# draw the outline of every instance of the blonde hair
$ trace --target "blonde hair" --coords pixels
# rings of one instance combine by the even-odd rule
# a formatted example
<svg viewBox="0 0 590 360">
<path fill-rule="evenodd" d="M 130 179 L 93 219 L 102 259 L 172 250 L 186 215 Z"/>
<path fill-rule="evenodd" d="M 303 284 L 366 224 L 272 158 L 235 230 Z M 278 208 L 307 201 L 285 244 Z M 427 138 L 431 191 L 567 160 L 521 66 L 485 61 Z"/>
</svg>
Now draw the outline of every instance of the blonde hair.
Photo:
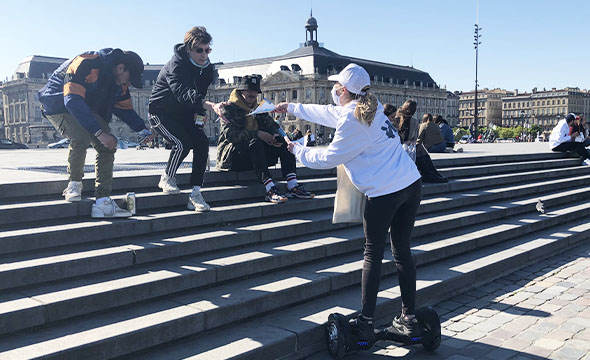
<svg viewBox="0 0 590 360">
<path fill-rule="evenodd" d="M 351 93 L 353 99 L 358 99 L 358 102 L 355 108 L 354 113 L 355 118 L 361 122 L 366 124 L 371 125 L 375 117 L 378 104 L 378 99 L 371 93 L 367 91 L 371 87 L 367 86 L 360 90 L 366 94 L 364 95 L 360 95 Z"/>
</svg>

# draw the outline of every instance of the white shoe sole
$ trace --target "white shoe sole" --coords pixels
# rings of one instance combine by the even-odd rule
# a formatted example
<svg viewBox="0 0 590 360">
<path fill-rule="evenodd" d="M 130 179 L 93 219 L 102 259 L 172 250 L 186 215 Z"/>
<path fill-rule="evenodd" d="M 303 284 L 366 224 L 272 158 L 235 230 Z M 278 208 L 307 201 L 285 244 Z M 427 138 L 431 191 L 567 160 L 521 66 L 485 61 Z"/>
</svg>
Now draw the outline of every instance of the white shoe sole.
<svg viewBox="0 0 590 360">
<path fill-rule="evenodd" d="M 158 185 L 158 186 L 163 192 L 163 193 L 168 195 L 171 194 L 177 194 L 181 193 L 181 191 L 180 189 L 174 190 L 165 190 L 162 186 Z"/>
<path fill-rule="evenodd" d="M 94 218 L 128 218 L 132 216 L 131 214 L 129 215 L 122 215 L 106 216 L 103 214 L 91 214 L 91 217 Z"/>
<path fill-rule="evenodd" d="M 79 197 L 73 197 L 67 198 L 66 196 L 65 201 L 72 202 L 77 202 L 81 201 L 81 196 Z"/>
<path fill-rule="evenodd" d="M 126 215 L 128 214 L 116 214 L 112 216 L 105 216 L 105 214 L 101 212 L 103 211 L 97 212 L 99 211 L 94 211 L 94 209 L 92 209 L 91 212 L 91 218 L 128 218 L 132 216 L 132 214 Z"/>
<path fill-rule="evenodd" d="M 196 209 L 196 208 L 193 204 L 189 202 L 187 205 L 187 209 L 189 210 L 193 210 L 197 212 L 205 212 L 210 210 L 210 206 L 209 208 L 201 209 Z"/>
</svg>

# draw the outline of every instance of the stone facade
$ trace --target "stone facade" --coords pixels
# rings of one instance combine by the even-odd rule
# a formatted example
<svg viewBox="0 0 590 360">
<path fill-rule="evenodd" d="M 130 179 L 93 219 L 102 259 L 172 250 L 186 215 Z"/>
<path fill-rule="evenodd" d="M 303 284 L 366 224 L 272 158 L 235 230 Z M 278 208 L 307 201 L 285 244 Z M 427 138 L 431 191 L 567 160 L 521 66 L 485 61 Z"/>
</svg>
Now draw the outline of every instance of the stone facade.
<svg viewBox="0 0 590 360">
<path fill-rule="evenodd" d="M 501 89 L 494 89 L 492 90 L 485 88 L 478 91 L 478 126 L 502 125 L 502 98 L 513 94 L 512 92 Z M 475 91 L 459 93 L 459 125 L 463 127 L 469 127 L 474 120 L 475 104 Z"/>
<path fill-rule="evenodd" d="M 6 138 L 4 128 L 5 124 L 4 119 L 4 114 L 3 97 L 1 89 L 0 92 L 0 138 Z M 2 86 L 2 82 L 0 82 L 0 90 Z"/>
<path fill-rule="evenodd" d="M 458 92 L 453 92 L 447 91 L 446 102 L 446 112 L 442 115 L 447 121 L 451 127 L 457 126 L 459 122 L 459 97 Z"/>
<path fill-rule="evenodd" d="M 37 97 L 37 93 L 44 85 L 47 80 L 41 79 L 21 78 L 16 80 L 10 81 L 3 85 L 2 90 L 4 101 L 5 127 L 5 137 L 14 141 L 30 145 L 39 143 L 40 141 L 46 143 L 54 140 L 53 133 L 56 133 L 50 123 L 41 116 L 40 107 Z"/>
<path fill-rule="evenodd" d="M 590 115 L 590 92 L 576 88 L 569 88 L 538 91 L 535 87 L 530 93 L 526 93 L 518 94 L 517 90 L 515 95 L 502 98 L 502 126 L 508 127 L 521 126 L 525 127 L 529 125 L 536 124 L 542 127 L 548 133 L 557 123 L 561 119 L 567 114 L 571 112 L 581 115 L 588 119 Z"/>
<path fill-rule="evenodd" d="M 285 55 L 224 64 L 216 64 L 217 80 L 209 89 L 208 99 L 215 102 L 225 101 L 244 75 L 259 74 L 263 76 L 262 86 L 263 96 L 275 104 L 284 101 L 321 104 L 332 104 L 330 90 L 334 84 L 327 76 L 336 74 L 351 62 L 359 64 L 367 70 L 371 78 L 371 90 L 381 102 L 400 106 L 406 99 L 414 99 L 419 104 L 416 116 L 420 118 L 426 113 L 443 116 L 453 122 L 457 100 L 438 86 L 428 73 L 412 67 L 383 63 L 340 55 L 325 48 L 317 41 L 317 21 L 311 16 L 306 23 L 306 40 L 301 47 Z M 53 71 L 67 59 L 32 56 L 27 58 L 20 64 L 12 79 L 0 88 L 4 93 L 4 110 L 6 121 L 5 136 L 15 141 L 43 146 L 59 138 L 50 123 L 41 116 L 37 92 L 44 84 Z M 152 86 L 162 65 L 145 65 L 143 89 L 130 89 L 134 108 L 143 119 L 147 120 L 148 101 Z M 327 138 L 332 129 L 327 129 L 302 119 L 281 115 L 284 131 L 291 131 L 297 128 L 304 132 L 308 129 Z M 110 126 L 113 134 L 122 139 L 136 140 L 138 136 L 114 116 Z M 215 142 L 219 133 L 220 125 L 216 115 L 209 111 L 205 131 L 211 142 Z"/>
<path fill-rule="evenodd" d="M 332 104 L 330 91 L 335 82 L 328 80 L 328 76 L 336 74 L 351 62 L 357 63 L 365 68 L 371 77 L 371 90 L 383 104 L 390 103 L 399 107 L 406 99 L 414 99 L 419 104 L 416 116 L 420 118 L 426 113 L 448 117 L 459 112 L 448 109 L 459 106 L 451 97 L 450 105 L 446 89 L 440 88 L 426 72 L 410 67 L 383 63 L 340 55 L 323 47 L 317 40 L 317 20 L 311 16 L 306 23 L 306 40 L 301 47 L 289 53 L 279 56 L 217 65 L 218 81 L 210 90 L 210 100 L 215 102 L 227 100 L 231 92 L 245 75 L 258 74 L 263 76 L 261 88 L 263 97 L 276 104 L 283 101 L 318 104 Z M 299 129 L 303 132 L 310 130 L 316 134 L 323 134 L 325 139 L 334 131 L 299 118 L 282 115 L 280 117 L 284 130 L 288 132 Z M 217 122 L 210 122 L 209 134 L 215 134 L 219 126 Z"/>
</svg>

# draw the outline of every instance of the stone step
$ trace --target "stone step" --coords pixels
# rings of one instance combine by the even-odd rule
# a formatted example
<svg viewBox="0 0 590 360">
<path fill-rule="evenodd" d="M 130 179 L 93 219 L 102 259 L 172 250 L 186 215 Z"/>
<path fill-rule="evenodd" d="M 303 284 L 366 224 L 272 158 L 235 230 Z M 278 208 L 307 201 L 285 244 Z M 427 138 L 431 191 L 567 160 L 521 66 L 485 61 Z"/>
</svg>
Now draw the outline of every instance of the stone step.
<svg viewBox="0 0 590 360">
<path fill-rule="evenodd" d="M 116 242 L 110 241 L 104 245 L 74 246 L 70 249 L 63 249 L 35 252 L 31 254 L 21 253 L 0 257 L 0 289 L 22 286 L 49 281 L 131 266 L 138 264 L 225 248 L 224 244 L 229 247 L 270 240 L 295 235 L 298 227 L 306 226 L 304 233 L 339 228 L 331 224 L 331 211 L 329 207 L 319 213 L 306 214 L 300 213 L 277 218 L 277 221 L 241 222 L 233 226 L 217 227 L 211 230 L 181 230 L 178 234 L 169 232 L 147 236 L 143 234 L 131 239 Z M 553 191 L 570 186 L 574 188 L 573 192 L 559 191 L 557 197 L 558 201 L 574 199 L 580 194 L 584 196 L 583 184 L 588 182 L 587 176 L 525 185 L 497 188 L 482 192 L 454 194 L 444 197 L 425 198 L 422 203 L 418 214 L 424 214 L 445 209 L 448 211 L 435 216 L 445 222 L 438 221 L 430 226 L 430 230 L 424 230 L 420 222 L 423 217 L 428 223 L 432 217 L 428 215 L 419 216 L 415 232 L 416 236 L 420 236 L 436 228 L 454 226 L 454 219 L 459 218 L 472 224 L 484 215 L 499 218 L 504 216 L 500 211 L 494 211 L 494 215 L 488 214 L 487 207 L 479 207 L 459 212 L 458 217 L 453 209 L 494 201 L 525 196 L 541 191 Z M 532 198 L 522 204 L 525 208 L 521 211 L 529 211 L 536 199 Z M 60 238 L 69 237 L 66 231 L 55 234 Z M 267 235 L 263 238 L 260 234 L 264 228 Z M 268 235 L 272 229 L 276 229 L 272 236 Z M 509 204 L 506 209 L 515 207 Z M 466 212 L 472 215 L 465 218 Z M 51 240 L 46 236 L 46 243 Z"/>
<path fill-rule="evenodd" d="M 32 199 L 27 201 L 11 202 L 0 206 L 0 226 L 7 225 L 15 225 L 21 223 L 60 219 L 74 218 L 78 217 L 87 219 L 90 215 L 91 207 L 94 202 L 94 198 L 84 198 L 79 202 L 67 202 L 60 197 L 59 199 L 45 200 Z M 224 202 L 250 199 L 263 200 L 265 195 L 264 187 L 258 183 L 250 181 L 240 185 L 230 185 L 207 187 L 202 189 L 204 199 L 210 203 Z M 191 189 L 184 190 L 179 194 L 166 195 L 159 190 L 136 193 L 136 208 L 138 213 L 142 214 L 154 209 L 171 208 L 176 207 L 185 208 Z M 336 187 L 336 177 L 320 177 L 301 180 L 309 192 L 319 192 L 334 191 Z M 121 207 L 125 208 L 125 195 L 116 195 L 111 197 L 116 200 Z M 280 189 L 286 188 L 286 182 L 281 181 L 277 183 Z"/>
<path fill-rule="evenodd" d="M 137 236 L 206 225 L 213 226 L 219 224 L 243 220 L 266 218 L 305 211 L 311 211 L 333 207 L 334 194 L 319 194 L 312 200 L 293 199 L 283 204 L 273 204 L 262 201 L 213 206 L 210 212 L 198 213 L 193 211 L 174 209 L 161 209 L 165 212 L 140 214 L 126 219 L 113 219 L 97 220 L 85 218 L 33 223 L 26 226 L 20 225 L 0 230 L 0 254 L 44 249 L 61 246 L 102 241 L 130 236 Z"/>
<path fill-rule="evenodd" d="M 105 358 L 111 358 L 142 350 L 193 334 L 199 334 L 226 324 L 236 324 L 245 319 L 256 317 L 257 326 L 272 324 L 279 329 L 276 334 L 287 335 L 291 340 L 280 339 L 280 349 L 287 355 L 304 351 L 310 347 L 316 350 L 324 347 L 323 328 L 329 312 L 336 311 L 354 313 L 359 301 L 358 276 L 362 263 L 360 253 L 285 271 L 254 277 L 236 284 L 221 285 L 210 289 L 190 292 L 175 297 L 143 303 L 73 320 L 48 328 L 41 328 L 27 332 L 27 336 L 11 335 L 0 338 L 0 358 Z M 590 233 L 590 224 L 582 220 L 515 239 L 419 268 L 417 286 L 419 303 L 426 303 L 441 300 L 459 290 L 489 280 L 526 265 L 539 258 L 553 254 L 587 238 Z M 394 308 L 399 306 L 399 289 L 394 279 L 386 279 L 382 285 L 377 310 L 378 318 L 390 317 Z M 234 325 L 217 334 L 210 334 L 191 339 L 190 347 L 196 356 L 204 349 L 211 350 L 209 341 L 216 335 L 230 336 L 243 326 Z M 388 254 L 384 274 L 392 273 L 392 262 Z M 162 359 L 172 355 L 172 349 L 160 349 Z M 337 290 L 356 284 L 356 297 L 351 290 L 341 292 Z M 306 311 L 329 304 L 321 313 Z M 260 354 L 250 353 L 251 358 L 260 358 Z M 249 347 L 241 346 L 241 351 L 252 351 Z M 273 311 L 277 311 L 264 318 L 260 316 Z M 184 347 L 174 344 L 175 351 Z M 156 356 L 156 351 L 149 351 L 150 356 Z M 257 336 L 254 328 L 250 338 Z"/>
<path fill-rule="evenodd" d="M 300 305 L 279 310 L 253 320 L 221 328 L 214 332 L 195 335 L 126 356 L 121 359 L 141 358 L 148 360 L 160 360 L 186 358 L 195 359 L 299 359 L 321 351 L 328 358 L 325 340 L 325 328 L 329 313 L 339 312 L 348 316 L 356 316 L 360 306 L 360 286 L 356 285 L 321 298 L 306 302 Z M 529 235 L 484 249 L 420 267 L 417 272 L 417 306 L 437 303 L 465 290 L 485 283 L 589 240 L 590 234 L 590 224 L 581 220 L 545 231 Z M 386 326 L 401 308 L 401 301 L 398 283 L 394 277 L 385 277 L 381 283 L 377 305 L 375 323 L 377 327 Z M 423 350 L 424 357 L 433 355 Z"/>
<path fill-rule="evenodd" d="M 576 158 L 567 158 L 563 154 L 543 153 L 541 154 L 532 154 L 470 158 L 440 159 L 433 161 L 444 175 L 450 177 L 456 177 L 475 176 L 494 173 L 498 174 L 513 171 L 517 171 L 575 166 L 580 164 L 580 160 Z M 59 180 L 57 181 L 47 181 L 9 184 L 0 184 L 0 203 L 19 200 L 30 201 L 31 197 L 46 197 L 61 198 L 61 193 L 67 185 L 68 180 Z M 160 175 L 136 175 L 132 172 L 117 175 L 113 180 L 113 194 L 123 194 L 129 191 L 140 192 L 144 189 L 151 189 L 156 190 Z M 205 189 L 211 185 L 232 184 L 257 181 L 252 171 L 236 172 L 228 172 L 210 171 L 205 174 Z M 299 178 L 304 178 L 335 175 L 336 169 L 322 170 L 316 170 L 298 166 L 297 170 Z M 190 173 L 181 170 L 177 175 L 178 184 L 182 188 L 188 188 Z M 93 196 L 94 178 L 83 179 L 84 196 Z M 281 174 L 279 169 L 272 169 L 271 173 L 275 179 L 280 179 Z M 505 163 L 509 161 L 514 163 Z"/>
<path fill-rule="evenodd" d="M 335 226 L 331 224 L 331 211 L 324 211 L 279 218 L 270 222 L 262 220 L 257 223 L 244 222 L 212 230 L 187 231 L 176 234 L 164 234 L 154 235 L 144 239 L 138 238 L 83 247 L 75 246 L 68 250 L 62 249 L 26 254 L 0 257 L 0 289 L 7 289 L 80 276 L 139 265 L 151 262 L 195 254 L 202 254 L 209 251 L 222 251 L 227 248 L 248 245 L 277 240 L 288 237 L 336 229 L 344 225 Z M 418 216 L 414 233 L 416 237 L 454 228 L 459 224 L 466 226 L 476 224 L 485 220 L 500 219 L 506 216 L 534 210 L 537 198 L 512 200 L 506 205 L 481 206 L 457 212 L 446 212 L 431 216 Z M 576 188 L 570 191 L 564 191 L 545 195 L 546 207 L 551 208 L 566 202 L 588 197 L 589 188 L 579 188 L 575 182 Z"/>
<path fill-rule="evenodd" d="M 513 173 L 489 175 L 476 177 L 464 178 L 458 178 L 443 184 L 426 184 L 424 187 L 424 194 L 429 195 L 459 191 L 470 190 L 482 188 L 487 188 L 500 185 L 506 185 L 516 183 L 527 183 L 533 181 L 538 181 L 547 180 L 555 178 L 566 178 L 588 174 L 590 173 L 590 168 L 586 166 L 577 166 L 575 167 L 530 171 L 518 173 Z"/>
<path fill-rule="evenodd" d="M 79 242 L 87 242 L 100 241 L 120 237 L 122 233 L 131 236 L 144 234 L 149 232 L 169 230 L 198 222 L 200 226 L 261 216 L 283 214 L 303 210 L 299 209 L 304 204 L 306 208 L 314 209 L 332 207 L 331 194 L 318 195 L 313 201 L 302 203 L 297 200 L 282 204 L 279 209 L 272 204 L 255 202 L 243 205 L 214 206 L 211 212 L 200 214 L 189 211 L 170 211 L 156 214 L 150 213 L 150 204 L 158 199 L 162 201 L 172 201 L 172 204 L 185 203 L 180 198 L 183 194 L 173 197 L 159 193 L 152 194 L 138 194 L 139 215 L 129 219 L 92 220 L 85 217 L 73 219 L 69 218 L 56 222 L 38 221 L 28 227 L 18 223 L 0 230 L 0 254 L 41 249 L 50 247 L 70 245 Z M 453 181 L 446 184 L 428 184 L 424 188 L 425 195 L 433 195 L 437 193 L 466 190 L 486 186 L 490 187 L 494 183 L 508 183 L 506 176 L 499 175 L 502 179 L 490 178 L 479 178 Z M 312 191 L 328 189 L 334 184 L 333 180 L 323 182 L 310 180 L 307 184 Z M 68 206 L 72 209 L 79 209 L 82 205 L 62 202 L 58 208 L 49 212 L 67 214 L 60 206 Z M 539 178 L 544 179 L 549 175 L 553 177 L 557 174 L 555 170 L 544 170 Z M 31 213 L 27 207 L 15 204 L 15 211 L 27 213 Z M 227 188 L 209 190 L 212 194 L 224 194 Z M 524 174 L 529 183 L 536 177 L 532 174 Z M 571 169 L 567 169 L 565 174 L 559 173 L 564 179 L 569 177 Z M 582 168 L 583 173 L 588 173 L 588 168 Z M 244 196 L 250 192 L 241 189 Z M 89 212 L 90 202 L 85 203 Z M 219 199 L 228 197 L 223 195 L 219 195 Z M 428 191 L 436 187 L 438 191 Z M 242 212 L 237 208 L 244 207 Z M 141 209 L 144 205 L 149 209 Z M 547 186 L 557 186 L 546 183 Z M 576 181 L 582 178 L 577 176 Z M 205 192 L 206 197 L 210 192 Z"/>
<path fill-rule="evenodd" d="M 559 168 L 580 166 L 580 158 L 564 158 L 562 159 L 547 159 L 532 161 L 523 161 L 511 163 L 495 163 L 479 165 L 477 164 L 470 164 L 466 166 L 441 167 L 438 171 L 442 173 L 445 176 L 453 178 L 468 177 L 472 177 L 495 174 L 513 173 L 546 169 L 554 169 Z M 437 164 L 434 160 L 433 163 Z"/>
<path fill-rule="evenodd" d="M 474 156 L 463 156 L 459 154 L 452 155 L 454 156 L 435 159 L 433 159 L 433 162 L 437 168 L 442 167 L 465 166 L 473 166 L 498 163 L 502 163 L 521 162 L 543 160 L 574 158 L 580 158 L 573 154 L 553 152 L 544 152 L 542 153 L 514 154 L 496 155 L 485 155 L 473 157 Z"/>
<path fill-rule="evenodd" d="M 271 272 L 337 255 L 357 252 L 363 247 L 364 239 L 361 227 L 357 227 L 304 236 L 271 243 L 233 249 L 173 261 L 156 263 L 111 273 L 18 290 L 4 295 L 4 300 L 0 304 L 0 328 L 7 332 L 85 314 L 173 293 L 267 272 Z M 553 206 L 549 215 L 525 214 L 513 219 L 490 222 L 452 232 L 442 240 L 438 234 L 419 240 L 414 247 L 417 264 L 426 263 L 473 250 L 531 232 L 587 216 L 590 212 L 590 205 L 583 204 L 555 207 L 550 199 L 547 204 Z M 360 268 L 344 280 L 339 281 L 341 287 L 350 285 L 348 281 L 358 281 Z M 7 273 L 15 278 L 16 285 L 27 276 Z M 96 265 L 106 261 L 98 257 Z M 344 260 L 340 257 L 334 260 L 338 264 Z M 417 222 L 416 230 L 423 226 Z M 37 272 L 50 272 L 37 268 Z M 82 261 L 87 261 L 81 256 L 77 256 Z"/>
<path fill-rule="evenodd" d="M 2 201 L 24 199 L 25 201 L 34 197 L 61 197 L 62 192 L 68 184 L 67 175 L 64 175 L 64 180 L 58 180 L 22 183 L 0 184 L 0 198 Z M 122 174 L 117 174 L 113 179 L 113 193 L 118 194 L 134 191 L 138 192 L 142 189 L 157 189 L 157 185 L 160 179 L 161 173 L 154 175 L 137 175 L 132 172 L 126 172 Z M 253 171 L 233 172 L 223 172 L 215 171 L 205 172 L 204 183 L 206 187 L 210 184 L 220 185 L 225 184 L 232 184 L 257 181 Z M 336 169 L 320 170 L 311 169 L 301 166 L 297 166 L 297 173 L 299 178 L 303 178 L 334 175 L 336 174 Z M 184 170 L 180 170 L 177 176 L 177 183 L 182 188 L 188 188 L 190 176 L 190 171 Z M 93 196 L 94 186 L 94 176 L 83 179 L 83 193 L 89 196 Z M 271 168 L 271 174 L 273 178 L 280 179 L 282 175 L 279 167 L 275 169 Z"/>
<path fill-rule="evenodd" d="M 88 218 L 93 200 L 86 198 L 76 204 L 60 200 L 32 200 L 21 202 L 11 202 L 0 206 L 0 226 L 13 225 L 24 223 L 59 219 L 82 218 Z M 458 179 L 445 184 L 425 184 L 424 195 L 446 194 L 450 191 L 461 191 L 504 184 L 546 180 L 554 178 L 569 178 L 587 174 L 590 169 L 584 166 L 533 171 L 513 174 L 487 176 L 465 179 Z M 251 182 L 240 185 L 229 185 L 203 188 L 203 197 L 210 203 L 234 200 L 255 199 L 263 199 L 264 191 L 260 184 Z M 136 207 L 139 214 L 155 209 L 178 207 L 183 208 L 186 204 L 190 190 L 183 190 L 182 194 L 166 195 L 159 191 L 137 193 Z M 301 180 L 308 190 L 314 192 L 335 191 L 336 185 L 335 177 L 331 176 Z M 112 196 L 124 208 L 124 196 Z M 285 182 L 279 182 L 279 186 L 286 186 Z"/>
<path fill-rule="evenodd" d="M 228 225 L 212 228 L 207 227 L 176 232 L 156 234 L 143 237 L 134 237 L 111 241 L 96 243 L 22 254 L 11 254 L 0 258 L 0 289 L 4 289 L 35 284 L 135 266 L 148 263 L 191 255 L 202 254 L 249 245 L 257 245 L 261 243 L 346 227 L 346 224 L 332 224 L 332 211 L 323 210 L 293 215 L 276 217 L 269 220 L 243 221 Z"/>
</svg>

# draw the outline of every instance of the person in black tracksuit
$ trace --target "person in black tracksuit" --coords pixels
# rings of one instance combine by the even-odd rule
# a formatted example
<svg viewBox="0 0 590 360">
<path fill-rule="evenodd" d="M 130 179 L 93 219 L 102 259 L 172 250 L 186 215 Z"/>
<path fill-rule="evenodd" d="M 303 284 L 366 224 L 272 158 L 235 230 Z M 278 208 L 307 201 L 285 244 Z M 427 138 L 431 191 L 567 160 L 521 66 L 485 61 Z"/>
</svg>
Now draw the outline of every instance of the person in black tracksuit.
<svg viewBox="0 0 590 360">
<path fill-rule="evenodd" d="M 203 198 L 200 192 L 207 163 L 209 146 L 208 139 L 203 130 L 203 124 L 205 120 L 206 110 L 211 110 L 220 116 L 223 103 L 213 103 L 205 99 L 209 85 L 214 81 L 214 66 L 210 63 L 208 55 L 211 51 L 210 45 L 211 37 L 204 27 L 194 27 L 185 34 L 184 43 L 176 45 L 174 49 L 174 54 L 161 70 L 153 87 L 149 102 L 149 121 L 154 130 L 173 146 L 165 172 L 162 176 L 158 185 L 166 194 L 173 194 L 181 192 L 176 183 L 175 175 L 184 158 L 188 155 L 189 150 L 193 149 L 193 162 L 190 183 L 193 187 L 188 204 L 189 209 L 199 211 L 206 211 L 210 208 Z"/>
</svg>

